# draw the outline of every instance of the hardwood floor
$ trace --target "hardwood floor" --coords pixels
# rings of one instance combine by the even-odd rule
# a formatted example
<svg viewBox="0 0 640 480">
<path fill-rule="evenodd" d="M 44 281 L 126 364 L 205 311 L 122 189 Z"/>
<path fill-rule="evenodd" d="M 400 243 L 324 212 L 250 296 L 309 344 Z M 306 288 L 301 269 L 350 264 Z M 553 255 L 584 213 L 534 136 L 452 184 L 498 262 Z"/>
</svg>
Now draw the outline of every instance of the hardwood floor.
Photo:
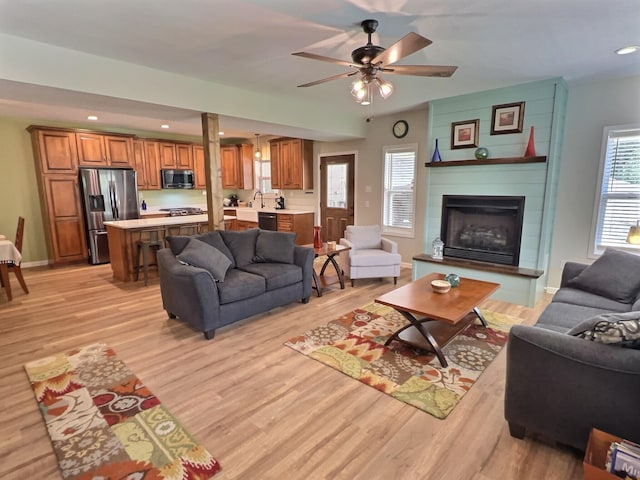
<svg viewBox="0 0 640 480">
<path fill-rule="evenodd" d="M 49 354 L 104 340 L 179 420 L 221 462 L 222 472 L 215 479 L 392 479 L 477 480 L 528 479 L 563 480 L 582 479 L 581 455 L 576 452 L 529 436 L 522 440 L 511 438 L 503 413 L 505 354 L 504 349 L 445 421 L 440 420 L 364 385 L 282 345 L 285 340 L 371 301 L 375 297 L 394 288 L 393 281 L 361 280 L 341 291 L 337 285 L 326 289 L 322 298 L 313 295 L 308 305 L 296 303 L 221 329 L 210 342 L 178 320 L 169 320 L 161 306 L 158 281 L 153 274 L 148 288 L 141 282 L 128 284 L 112 281 L 110 265 L 28 269 L 23 272 L 31 294 L 27 295 L 17 288 L 12 303 L 0 292 L 0 478 L 7 480 L 61 479 L 47 433 L 22 365 Z M 481 307 L 521 317 L 532 324 L 545 304 L 544 300 L 534 309 L 490 300 Z M 403 269 L 398 285 L 410 282 L 410 270 Z"/>
</svg>

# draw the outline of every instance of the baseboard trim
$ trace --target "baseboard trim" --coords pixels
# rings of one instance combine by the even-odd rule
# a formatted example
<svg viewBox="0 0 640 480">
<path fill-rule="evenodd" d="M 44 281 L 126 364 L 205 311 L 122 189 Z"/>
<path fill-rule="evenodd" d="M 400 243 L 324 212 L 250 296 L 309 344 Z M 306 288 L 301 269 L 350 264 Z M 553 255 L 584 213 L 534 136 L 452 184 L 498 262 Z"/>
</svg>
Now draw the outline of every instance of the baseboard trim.
<svg viewBox="0 0 640 480">
<path fill-rule="evenodd" d="M 546 288 L 545 286 L 545 292 L 550 294 L 554 294 L 560 289 L 556 287 L 551 287 L 547 286 Z"/>
<path fill-rule="evenodd" d="M 41 261 L 25 262 L 21 263 L 20 267 L 25 268 L 29 268 L 49 265 L 51 263 L 47 260 L 39 260 Z"/>
</svg>

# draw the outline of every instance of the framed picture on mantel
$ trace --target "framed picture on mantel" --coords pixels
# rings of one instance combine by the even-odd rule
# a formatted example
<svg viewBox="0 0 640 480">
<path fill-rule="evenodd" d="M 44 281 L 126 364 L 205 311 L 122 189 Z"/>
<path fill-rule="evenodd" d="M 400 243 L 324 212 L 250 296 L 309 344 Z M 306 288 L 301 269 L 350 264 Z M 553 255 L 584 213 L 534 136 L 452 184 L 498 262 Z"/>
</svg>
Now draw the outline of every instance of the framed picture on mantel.
<svg viewBox="0 0 640 480">
<path fill-rule="evenodd" d="M 491 135 L 518 133 L 523 132 L 523 125 L 525 102 L 517 102 L 517 103 L 494 105 L 492 108 Z"/>
<path fill-rule="evenodd" d="M 473 148 L 478 146 L 478 141 L 479 119 L 470 120 L 452 123 L 451 140 L 451 149 Z"/>
</svg>

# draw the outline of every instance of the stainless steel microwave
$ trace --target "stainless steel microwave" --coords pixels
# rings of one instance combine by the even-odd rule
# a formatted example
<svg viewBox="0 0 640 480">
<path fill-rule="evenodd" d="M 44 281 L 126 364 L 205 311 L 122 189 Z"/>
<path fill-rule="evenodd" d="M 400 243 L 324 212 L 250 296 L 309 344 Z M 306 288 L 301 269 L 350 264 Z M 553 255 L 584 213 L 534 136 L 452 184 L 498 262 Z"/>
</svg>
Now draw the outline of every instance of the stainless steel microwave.
<svg viewBox="0 0 640 480">
<path fill-rule="evenodd" d="M 189 170 L 161 169 L 161 180 L 163 189 L 193 189 L 195 185 L 194 180 L 194 171 Z"/>
</svg>

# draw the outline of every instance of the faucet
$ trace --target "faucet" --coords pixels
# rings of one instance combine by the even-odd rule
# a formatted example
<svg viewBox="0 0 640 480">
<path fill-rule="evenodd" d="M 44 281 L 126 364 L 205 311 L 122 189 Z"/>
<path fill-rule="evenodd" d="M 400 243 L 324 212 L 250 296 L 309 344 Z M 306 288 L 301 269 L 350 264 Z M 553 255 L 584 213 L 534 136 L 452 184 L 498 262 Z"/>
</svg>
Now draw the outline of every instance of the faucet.
<svg viewBox="0 0 640 480">
<path fill-rule="evenodd" d="M 255 200 L 258 195 L 260 195 L 261 203 L 261 207 L 259 208 L 265 208 L 264 200 L 263 197 L 263 193 L 259 190 L 257 190 L 254 195 L 253 200 Z"/>
</svg>

